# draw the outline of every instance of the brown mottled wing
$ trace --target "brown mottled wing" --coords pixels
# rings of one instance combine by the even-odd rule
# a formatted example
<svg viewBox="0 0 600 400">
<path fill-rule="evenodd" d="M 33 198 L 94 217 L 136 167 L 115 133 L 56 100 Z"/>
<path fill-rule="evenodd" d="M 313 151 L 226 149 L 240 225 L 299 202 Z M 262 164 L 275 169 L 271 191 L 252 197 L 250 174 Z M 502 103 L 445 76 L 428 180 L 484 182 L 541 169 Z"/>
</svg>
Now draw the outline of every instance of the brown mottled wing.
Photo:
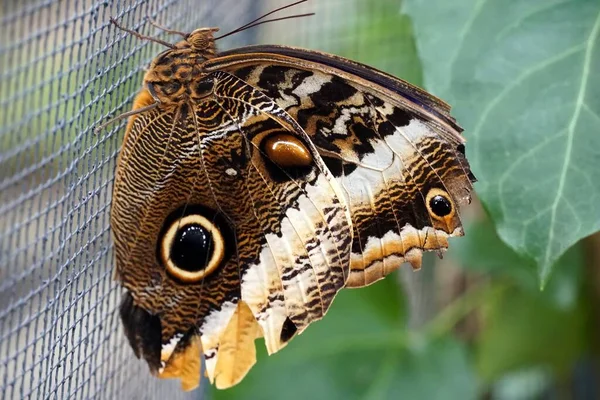
<svg viewBox="0 0 600 400">
<path fill-rule="evenodd" d="M 359 287 L 377 281 L 407 261 L 419 269 L 423 250 L 443 250 L 448 247 L 447 237 L 463 235 L 457 207 L 469 201 L 473 178 L 464 155 L 463 139 L 459 128 L 449 114 L 449 106 L 438 99 L 403 81 L 366 66 L 338 57 L 316 52 L 276 46 L 252 46 L 224 53 L 218 58 L 207 63 L 206 67 L 228 71 L 253 86 L 260 89 L 298 122 L 311 138 L 329 169 L 343 188 L 352 216 L 354 235 L 351 254 L 351 274 L 346 286 Z"/>
<path fill-rule="evenodd" d="M 229 387 L 241 380 L 255 361 L 254 339 L 263 335 L 270 354 L 282 348 L 293 336 L 324 315 L 334 297 L 347 281 L 352 236 L 351 223 L 342 188 L 326 167 L 309 138 L 299 125 L 272 100 L 256 89 L 230 74 L 215 71 L 204 79 L 203 86 L 213 87 L 212 94 L 204 100 L 179 106 L 163 106 L 136 116 L 130 123 L 116 174 L 111 217 L 115 243 L 118 276 L 129 293 L 121 310 L 128 337 L 137 355 L 145 358 L 154 372 L 163 377 L 180 377 L 188 389 L 199 382 L 199 370 L 186 367 L 192 360 L 199 360 L 200 350 L 205 355 L 207 375 L 220 388 Z M 216 270 L 198 282 L 184 283 L 168 274 L 157 255 L 166 227 L 189 215 L 203 215 L 217 227 L 224 239 L 225 256 Z M 266 162 L 260 144 L 265 135 L 280 131 L 298 138 L 312 154 L 313 164 L 292 178 Z"/>
</svg>

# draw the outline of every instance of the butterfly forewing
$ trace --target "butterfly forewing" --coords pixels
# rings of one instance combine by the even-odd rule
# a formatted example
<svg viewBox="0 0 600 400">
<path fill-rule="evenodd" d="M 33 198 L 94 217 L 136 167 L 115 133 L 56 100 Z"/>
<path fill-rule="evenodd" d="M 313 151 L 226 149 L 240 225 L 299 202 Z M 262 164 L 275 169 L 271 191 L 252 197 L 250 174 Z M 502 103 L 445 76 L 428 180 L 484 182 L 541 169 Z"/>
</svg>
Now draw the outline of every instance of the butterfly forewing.
<svg viewBox="0 0 600 400">
<path fill-rule="evenodd" d="M 342 187 L 352 215 L 354 235 L 351 258 L 351 274 L 347 287 L 360 287 L 381 279 L 407 261 L 420 268 L 422 250 L 443 250 L 448 246 L 447 237 L 463 234 L 457 207 L 469 202 L 472 176 L 463 153 L 463 142 L 459 128 L 447 112 L 447 106 L 419 89 L 399 80 L 388 82 L 393 78 L 364 66 L 318 53 L 271 46 L 253 46 L 251 53 L 233 51 L 208 63 L 209 68 L 224 69 L 263 91 L 299 123 L 318 149 L 325 163 Z M 290 58 L 290 54 L 305 57 L 302 61 Z M 440 211 L 436 202 L 449 206 Z M 354 76 L 344 72 L 351 68 Z M 366 80 L 370 71 L 373 81 Z M 388 83 L 388 88 L 379 84 Z"/>
</svg>

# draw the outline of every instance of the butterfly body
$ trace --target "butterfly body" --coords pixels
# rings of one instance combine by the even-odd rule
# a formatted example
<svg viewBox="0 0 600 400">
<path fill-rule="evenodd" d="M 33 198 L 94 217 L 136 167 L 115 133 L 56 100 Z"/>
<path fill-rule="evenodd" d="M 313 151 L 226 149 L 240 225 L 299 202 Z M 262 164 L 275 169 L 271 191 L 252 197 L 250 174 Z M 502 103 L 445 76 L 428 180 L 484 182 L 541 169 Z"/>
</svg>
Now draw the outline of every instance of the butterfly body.
<svg viewBox="0 0 600 400">
<path fill-rule="evenodd" d="M 200 352 L 204 354 L 208 378 L 222 388 L 239 382 L 255 361 L 254 338 L 264 337 L 269 354 L 278 351 L 313 322 L 323 317 L 340 288 L 365 286 L 384 277 L 406 261 L 419 268 L 422 250 L 445 250 L 448 236 L 463 235 L 457 208 L 470 199 L 472 174 L 464 157 L 461 133 L 444 103 L 412 85 L 358 63 L 318 52 L 278 46 L 253 46 L 217 54 L 211 28 L 197 30 L 155 58 L 144 78 L 144 85 L 133 106 L 141 111 L 130 118 L 116 174 L 111 215 L 116 254 L 116 272 L 127 292 L 121 310 L 125 331 L 136 354 L 145 358 L 153 372 L 163 377 L 180 377 L 186 389 L 196 386 L 200 378 Z"/>
</svg>

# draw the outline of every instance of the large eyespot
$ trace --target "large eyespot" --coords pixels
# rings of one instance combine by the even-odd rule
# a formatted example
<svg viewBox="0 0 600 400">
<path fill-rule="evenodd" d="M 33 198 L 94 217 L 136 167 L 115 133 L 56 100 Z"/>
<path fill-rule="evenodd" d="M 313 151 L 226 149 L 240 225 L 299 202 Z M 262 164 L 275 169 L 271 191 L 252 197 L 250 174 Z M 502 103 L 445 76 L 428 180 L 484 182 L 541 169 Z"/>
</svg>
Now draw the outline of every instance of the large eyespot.
<svg viewBox="0 0 600 400">
<path fill-rule="evenodd" d="M 297 179 L 305 175 L 312 170 L 313 157 L 309 150 L 301 140 L 291 134 L 278 132 L 267 136 L 261 141 L 261 148 L 268 168 L 273 178 L 279 181 L 283 181 L 291 179 Z"/>
<path fill-rule="evenodd" d="M 436 188 L 429 190 L 426 200 L 428 210 L 431 215 L 436 218 L 441 219 L 451 218 L 454 214 L 454 209 L 452 201 L 449 196 L 447 192 Z"/>
<path fill-rule="evenodd" d="M 159 250 L 159 256 L 168 273 L 179 280 L 186 282 L 197 282 L 211 273 L 219 266 L 224 256 L 224 240 L 217 226 L 202 215 L 196 214 L 190 214 L 171 222 L 161 239 Z"/>
</svg>

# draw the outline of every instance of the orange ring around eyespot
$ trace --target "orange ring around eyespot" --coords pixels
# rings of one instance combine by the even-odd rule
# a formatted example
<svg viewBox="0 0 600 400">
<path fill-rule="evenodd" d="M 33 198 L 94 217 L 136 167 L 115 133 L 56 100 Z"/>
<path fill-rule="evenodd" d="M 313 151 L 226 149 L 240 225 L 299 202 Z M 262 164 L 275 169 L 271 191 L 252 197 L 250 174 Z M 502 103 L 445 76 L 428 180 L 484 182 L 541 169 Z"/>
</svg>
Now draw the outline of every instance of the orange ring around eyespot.
<svg viewBox="0 0 600 400">
<path fill-rule="evenodd" d="M 198 214 L 191 214 L 177 220 L 172 223 L 162 237 L 160 248 L 160 257 L 168 273 L 180 280 L 187 283 L 193 283 L 198 281 L 213 272 L 219 265 L 223 259 L 224 255 L 224 240 L 219 230 L 216 226 L 203 216 Z M 180 268 L 171 260 L 170 253 L 173 242 L 178 231 L 182 228 L 191 224 L 195 224 L 200 225 L 210 233 L 214 245 L 212 254 L 209 261 L 203 269 L 193 272 L 184 270 Z"/>
<path fill-rule="evenodd" d="M 433 188 L 429 190 L 426 196 L 426 206 L 429 213 L 432 217 L 447 224 L 451 221 L 454 216 L 456 212 L 456 208 L 454 203 L 449 195 L 446 191 L 437 188 Z M 442 216 L 438 216 L 431 208 L 430 202 L 434 197 L 439 195 L 443 197 L 449 203 L 451 207 L 451 211 L 448 215 Z"/>
</svg>

